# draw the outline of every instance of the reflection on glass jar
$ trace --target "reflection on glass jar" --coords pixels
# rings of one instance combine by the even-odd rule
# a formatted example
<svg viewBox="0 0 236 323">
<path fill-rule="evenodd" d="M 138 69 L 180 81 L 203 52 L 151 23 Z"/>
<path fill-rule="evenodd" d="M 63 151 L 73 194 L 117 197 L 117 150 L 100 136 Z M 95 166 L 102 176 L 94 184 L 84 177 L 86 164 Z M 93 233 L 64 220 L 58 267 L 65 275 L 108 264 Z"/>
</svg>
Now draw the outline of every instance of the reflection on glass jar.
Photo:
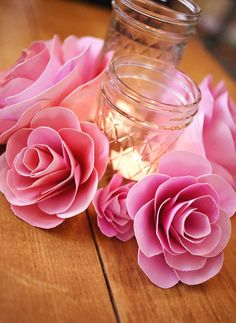
<svg viewBox="0 0 236 323">
<path fill-rule="evenodd" d="M 113 15 L 105 42 L 104 53 L 114 49 L 116 57 L 131 54 L 139 54 L 165 60 L 176 65 L 181 57 L 183 50 L 187 43 L 189 36 L 195 33 L 196 25 L 200 15 L 200 7 L 191 0 L 159 0 L 154 1 L 150 0 L 113 0 Z"/>
<path fill-rule="evenodd" d="M 183 73 L 171 65 L 159 60 L 154 59 L 143 56 L 138 55 L 134 56 L 125 56 L 114 60 L 107 71 L 103 84 L 100 100 L 99 109 L 96 122 L 100 128 L 104 131 L 108 138 L 110 143 L 110 161 L 109 170 L 111 176 L 115 171 L 119 171 L 125 178 L 136 180 L 144 176 L 157 170 L 159 157 L 176 141 L 183 128 L 189 125 L 197 111 L 199 101 L 201 96 L 198 87 Z"/>
</svg>

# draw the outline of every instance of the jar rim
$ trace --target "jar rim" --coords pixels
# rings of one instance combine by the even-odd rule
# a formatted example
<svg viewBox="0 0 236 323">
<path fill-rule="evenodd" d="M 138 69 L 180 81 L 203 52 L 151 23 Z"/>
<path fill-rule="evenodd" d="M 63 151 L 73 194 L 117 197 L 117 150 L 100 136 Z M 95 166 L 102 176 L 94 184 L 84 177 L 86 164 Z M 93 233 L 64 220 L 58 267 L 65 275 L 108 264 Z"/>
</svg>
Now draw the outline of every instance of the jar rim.
<svg viewBox="0 0 236 323">
<path fill-rule="evenodd" d="M 183 12 L 166 7 L 163 2 L 163 5 L 159 3 L 158 4 L 151 1 L 149 2 L 155 7 L 161 9 L 161 13 L 155 12 L 148 9 L 140 5 L 143 4 L 143 5 L 147 4 L 147 1 L 139 0 L 140 4 L 135 4 L 134 1 L 128 0 L 120 0 L 123 4 L 134 10 L 139 13 L 157 20 L 161 20 L 168 23 L 177 24 L 196 23 L 201 13 L 201 9 L 200 6 L 191 0 L 174 0 L 179 3 L 180 3 L 190 10 L 187 12 Z M 116 2 L 116 0 L 113 1 Z"/>
<path fill-rule="evenodd" d="M 112 72 L 113 78 L 113 82 L 117 83 L 120 91 L 127 97 L 137 102 L 141 101 L 145 103 L 145 107 L 149 110 L 155 111 L 159 110 L 160 111 L 176 112 L 176 107 L 178 110 L 184 107 L 184 111 L 191 110 L 195 107 L 197 111 L 197 106 L 201 99 L 201 92 L 197 84 L 188 76 L 182 71 L 171 64 L 159 59 L 151 58 L 146 56 L 140 55 L 129 55 L 120 57 L 113 59 L 108 70 L 109 74 L 109 68 Z M 165 70 L 171 70 L 176 72 L 193 88 L 194 92 L 193 102 L 188 103 L 180 105 L 162 102 L 155 99 L 151 99 L 147 97 L 142 94 L 138 93 L 124 82 L 122 80 L 119 76 L 117 72 L 117 67 L 135 65 L 140 67 L 157 69 L 157 64 L 165 67 Z M 168 74 L 163 72 L 161 73 L 166 75 Z M 139 62 L 136 61 L 138 57 Z M 113 83 L 116 87 L 118 86 Z M 158 104 L 158 109 L 156 108 Z"/>
</svg>

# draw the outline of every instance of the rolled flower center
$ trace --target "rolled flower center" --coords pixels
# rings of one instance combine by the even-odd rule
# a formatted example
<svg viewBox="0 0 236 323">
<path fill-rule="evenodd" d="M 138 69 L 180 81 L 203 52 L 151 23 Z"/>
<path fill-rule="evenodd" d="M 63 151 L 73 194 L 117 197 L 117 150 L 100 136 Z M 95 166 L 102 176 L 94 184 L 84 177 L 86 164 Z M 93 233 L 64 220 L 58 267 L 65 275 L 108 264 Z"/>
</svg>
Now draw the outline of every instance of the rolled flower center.
<svg viewBox="0 0 236 323">
<path fill-rule="evenodd" d="M 25 153 L 23 159 L 23 163 L 28 170 L 30 171 L 34 171 L 39 165 L 40 160 L 39 155 L 39 153 L 37 149 L 35 148 L 31 148 L 33 149 L 28 149 Z M 46 155 L 48 154 L 43 154 Z"/>
<path fill-rule="evenodd" d="M 202 238 L 210 234 L 211 232 L 211 226 L 208 218 L 206 215 L 202 213 L 197 211 L 193 211 L 186 219 L 184 225 L 184 230 L 187 235 L 193 238 L 200 239 L 198 238 Z"/>
</svg>

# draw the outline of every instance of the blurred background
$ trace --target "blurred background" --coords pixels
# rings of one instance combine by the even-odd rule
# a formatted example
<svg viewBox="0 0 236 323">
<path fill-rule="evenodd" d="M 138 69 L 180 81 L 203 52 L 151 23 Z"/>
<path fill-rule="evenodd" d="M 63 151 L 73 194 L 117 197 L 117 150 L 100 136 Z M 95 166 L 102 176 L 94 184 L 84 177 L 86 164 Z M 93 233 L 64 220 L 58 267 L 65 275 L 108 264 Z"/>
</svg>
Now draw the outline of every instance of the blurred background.
<svg viewBox="0 0 236 323">
<path fill-rule="evenodd" d="M 62 39 L 66 38 L 69 34 L 74 33 L 79 37 L 88 34 L 98 37 L 105 37 L 109 24 L 111 9 L 111 0 L 0 0 L 0 21 L 1 25 L 0 32 L 1 49 L 0 50 L 0 70 L 13 63 L 23 48 L 28 46 L 34 39 L 50 39 L 56 32 L 60 35 Z M 195 0 L 201 7 L 203 12 L 198 27 L 198 33 L 204 45 L 215 57 L 233 78 L 236 79 L 236 0 Z M 211 73 L 210 66 L 209 67 L 209 73 Z"/>
<path fill-rule="evenodd" d="M 236 80 L 236 0 L 194 0 L 199 4 L 202 9 L 202 16 L 198 28 L 198 33 L 207 49 L 218 59 L 232 77 Z M 102 6 L 111 7 L 111 0 L 84 0 L 84 2 L 95 3 Z M 80 0 L 73 0 L 78 1 Z"/>
</svg>

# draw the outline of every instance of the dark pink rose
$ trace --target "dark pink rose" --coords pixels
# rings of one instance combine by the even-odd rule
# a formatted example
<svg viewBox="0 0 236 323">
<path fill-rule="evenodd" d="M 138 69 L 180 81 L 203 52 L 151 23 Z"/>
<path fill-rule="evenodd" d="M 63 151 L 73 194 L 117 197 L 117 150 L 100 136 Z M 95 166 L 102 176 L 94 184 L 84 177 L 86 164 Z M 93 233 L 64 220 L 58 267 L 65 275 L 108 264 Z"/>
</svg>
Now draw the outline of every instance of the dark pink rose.
<svg viewBox="0 0 236 323">
<path fill-rule="evenodd" d="M 110 59 L 110 54 L 101 61 L 101 50 L 103 46 L 103 40 L 91 37 L 76 38 L 75 36 L 70 36 L 61 43 L 60 38 L 57 35 L 48 41 L 38 41 L 34 42 L 26 49 L 25 49 L 15 65 L 0 74 L 0 144 L 5 143 L 11 134 L 17 130 L 24 127 L 28 127 L 30 121 L 36 112 L 50 106 L 64 106 L 74 110 L 82 120 L 88 119 L 94 112 L 97 95 L 103 78 L 104 71 Z"/>
<path fill-rule="evenodd" d="M 131 182 L 125 185 L 122 185 L 123 179 L 121 175 L 117 173 L 113 177 L 107 187 L 98 190 L 93 200 L 93 204 L 97 213 L 97 217 L 98 225 L 103 234 L 109 237 L 116 237 L 122 241 L 126 241 L 130 239 L 134 236 L 133 224 L 133 220 L 128 214 L 126 206 L 126 198 L 128 193 L 130 189 L 134 184 L 134 182 Z"/>
<path fill-rule="evenodd" d="M 108 158 L 109 146 L 108 141 L 104 134 L 93 124 L 85 122 L 80 123 L 76 115 L 69 109 L 58 107 L 41 110 L 31 120 L 29 128 L 20 129 L 9 138 L 6 148 L 6 152 L 0 156 L 0 190 L 11 204 L 12 209 L 16 216 L 32 225 L 43 228 L 52 228 L 62 223 L 65 219 L 81 213 L 88 207 L 96 192 L 98 181 L 102 176 L 105 170 Z"/>
<path fill-rule="evenodd" d="M 141 180 L 130 189 L 127 199 L 127 208 L 130 215 L 134 220 L 134 229 L 139 249 L 138 261 L 141 268 L 153 283 L 162 288 L 169 288 L 181 281 L 186 284 L 191 285 L 203 283 L 217 274 L 221 269 L 223 262 L 223 251 L 230 237 L 231 230 L 230 217 L 236 210 L 236 194 L 229 183 L 219 176 L 212 174 L 211 164 L 201 156 L 188 152 L 172 152 L 161 157 L 159 168 L 159 173 L 150 175 Z"/>
<path fill-rule="evenodd" d="M 200 154 L 208 159 L 212 166 L 213 172 L 222 176 L 236 189 L 236 107 L 231 99 L 223 82 L 219 83 L 215 89 L 212 85 L 212 76 L 207 76 L 200 85 L 200 87 L 202 94 L 202 99 L 199 106 L 199 110 L 192 124 L 186 128 L 182 135 L 179 138 L 175 147 L 175 150 L 185 150 Z"/>
</svg>

